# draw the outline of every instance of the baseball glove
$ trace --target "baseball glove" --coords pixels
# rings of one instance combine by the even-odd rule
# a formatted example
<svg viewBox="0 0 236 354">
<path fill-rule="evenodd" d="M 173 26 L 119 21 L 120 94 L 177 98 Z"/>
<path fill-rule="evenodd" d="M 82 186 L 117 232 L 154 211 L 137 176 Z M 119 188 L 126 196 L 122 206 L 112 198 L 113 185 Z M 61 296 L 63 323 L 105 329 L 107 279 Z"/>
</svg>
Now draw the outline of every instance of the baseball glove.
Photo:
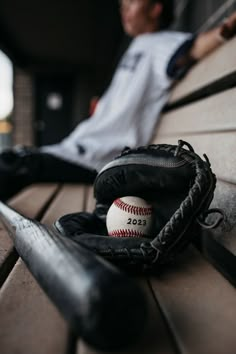
<svg viewBox="0 0 236 354">
<path fill-rule="evenodd" d="M 55 224 L 56 228 L 65 235 L 114 263 L 125 268 L 145 269 L 169 262 L 199 233 L 202 227 L 212 228 L 217 226 L 223 218 L 223 213 L 217 209 L 208 210 L 213 197 L 216 182 L 216 178 L 211 169 L 208 158 L 204 154 L 204 160 L 197 155 L 190 144 L 180 140 L 178 145 L 151 145 L 134 149 L 127 148 L 116 158 L 105 166 L 97 176 L 94 186 L 94 194 L 97 201 L 96 207 L 93 213 L 76 213 L 63 216 Z M 144 199 L 151 203 L 154 211 L 154 222 L 152 233 L 147 237 L 116 237 L 108 236 L 106 225 L 106 215 L 109 208 L 115 199 L 124 196 L 136 196 Z M 207 216 L 214 212 L 220 212 L 219 216 L 210 224 L 206 222 Z"/>
</svg>

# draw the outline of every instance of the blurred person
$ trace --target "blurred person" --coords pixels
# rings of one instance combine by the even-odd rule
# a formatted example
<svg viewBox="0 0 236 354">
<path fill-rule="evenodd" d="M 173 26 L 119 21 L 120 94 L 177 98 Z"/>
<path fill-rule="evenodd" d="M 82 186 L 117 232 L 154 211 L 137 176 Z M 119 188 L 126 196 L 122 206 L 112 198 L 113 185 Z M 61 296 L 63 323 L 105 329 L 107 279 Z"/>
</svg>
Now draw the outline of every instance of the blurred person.
<svg viewBox="0 0 236 354">
<path fill-rule="evenodd" d="M 132 148 L 149 143 L 161 112 L 168 99 L 170 89 L 175 82 L 182 77 L 193 64 L 203 58 L 235 34 L 236 24 L 236 13 L 234 13 L 220 25 L 212 30 L 198 35 L 167 30 L 174 18 L 174 7 L 173 0 L 120 0 L 120 10 L 124 31 L 133 38 L 129 47 L 121 58 L 109 87 L 100 99 L 91 117 L 80 123 L 70 135 L 57 144 L 45 146 L 38 148 L 14 148 L 2 153 L 0 157 L 0 196 L 5 199 L 26 185 L 36 182 L 73 182 L 92 183 L 98 171 L 108 162 L 121 152 L 124 147 L 128 146 Z"/>
</svg>

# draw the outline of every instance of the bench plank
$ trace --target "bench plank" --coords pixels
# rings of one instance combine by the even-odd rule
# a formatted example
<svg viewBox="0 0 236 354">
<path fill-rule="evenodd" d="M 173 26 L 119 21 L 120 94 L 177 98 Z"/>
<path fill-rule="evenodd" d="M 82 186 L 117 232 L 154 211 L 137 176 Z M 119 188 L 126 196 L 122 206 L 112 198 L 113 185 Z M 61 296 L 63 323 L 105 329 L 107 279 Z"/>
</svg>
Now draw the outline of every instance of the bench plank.
<svg viewBox="0 0 236 354">
<path fill-rule="evenodd" d="M 161 136 L 181 136 L 193 134 L 206 133 L 210 134 L 213 132 L 221 132 L 236 131 L 236 121 L 235 117 L 236 107 L 236 88 L 227 90 L 222 93 L 214 95 L 210 97 L 185 106 L 185 107 L 177 109 L 163 115 L 158 126 L 155 139 Z"/>
<path fill-rule="evenodd" d="M 57 353 L 62 354 L 66 352 L 69 329 L 67 325 L 57 310 L 42 291 L 27 269 L 22 260 L 19 260 L 13 270 L 10 276 L 5 283 L 0 293 L 1 327 L 6 329 L 1 332 L 1 353 L 6 354 L 15 352 L 20 353 L 49 354 Z M 42 220 L 45 223 L 49 224 L 62 214 L 73 211 L 78 207 L 84 203 L 84 193 L 80 195 L 81 187 L 65 186 L 55 199 Z M 78 193 L 78 199 L 74 198 Z M 21 323 L 21 329 L 19 329 L 19 323 Z"/>
<path fill-rule="evenodd" d="M 0 221 L 0 288 L 13 267 L 17 260 L 18 256 L 15 250 L 14 250 L 12 242 L 8 235 L 8 234 L 4 227 L 2 223 Z"/>
<path fill-rule="evenodd" d="M 30 186 L 29 186 L 24 189 L 19 193 L 8 201 L 8 204 L 19 212 L 26 216 L 30 218 L 37 218 L 42 211 L 48 204 L 60 186 L 57 184 L 35 184 Z"/>
<path fill-rule="evenodd" d="M 85 202 L 86 191 L 86 187 L 82 185 L 70 184 L 65 184 L 52 203 L 50 207 L 44 217 L 43 222 L 48 225 L 52 225 L 56 219 L 65 214 L 70 213 L 76 212 L 84 210 Z"/>
<path fill-rule="evenodd" d="M 236 286 L 236 215 L 235 211 L 236 191 L 236 185 L 230 184 L 220 181 L 218 181 L 216 188 L 214 199 L 211 206 L 223 209 L 227 217 L 227 220 L 221 224 L 218 228 L 204 232 L 202 239 L 202 250 L 204 254 L 217 268 L 220 272 Z"/>
<path fill-rule="evenodd" d="M 177 144 L 179 138 L 185 140 L 191 144 L 196 152 L 202 157 L 205 152 L 209 158 L 214 172 L 218 178 L 226 182 L 236 184 L 235 166 L 236 164 L 236 156 L 234 152 L 236 151 L 236 137 L 235 132 L 230 132 L 226 133 L 217 133 L 197 135 L 188 135 L 184 136 L 180 135 L 176 137 L 159 137 L 157 136 L 154 142 L 157 143 Z"/>
<path fill-rule="evenodd" d="M 93 191 L 93 187 L 91 186 L 89 187 L 87 187 L 86 192 L 86 198 L 85 211 L 89 212 L 93 211 L 94 208 L 96 203 L 96 199 L 94 197 Z"/>
<path fill-rule="evenodd" d="M 57 311 L 39 287 L 21 260 L 19 260 L 1 290 L 0 295 L 0 325 L 1 329 L 0 334 L 1 354 L 17 353 L 20 354 L 30 353 L 39 354 L 64 354 L 66 349 L 67 331 L 66 326 Z"/>
<path fill-rule="evenodd" d="M 18 353 L 32 353 L 37 354 L 46 353 L 50 354 L 57 353 L 65 353 L 67 349 L 68 345 L 69 328 L 56 309 L 47 298 L 29 272 L 26 268 L 23 262 L 19 260 L 1 292 L 0 302 L 3 308 L 8 308 L 13 304 L 17 304 L 17 308 L 13 309 L 12 318 L 7 312 L 6 317 L 8 336 L 4 335 L 5 341 L 3 348 L 6 348 L 6 354 L 17 347 Z M 50 224 L 54 222 L 56 218 L 67 213 L 83 210 L 85 202 L 84 200 L 85 190 L 84 186 L 72 185 L 65 185 L 58 193 L 46 213 L 42 220 L 45 224 Z M 18 320 L 23 319 L 23 328 L 20 332 L 14 323 Z M 24 305 L 25 298 L 27 302 L 27 306 Z M 31 340 L 27 340 L 30 335 Z M 20 337 L 20 347 L 18 342 Z"/>
<path fill-rule="evenodd" d="M 232 354 L 236 345 L 235 327 L 236 325 L 236 289 L 226 280 L 194 249 L 189 249 L 175 264 L 171 266 L 158 276 L 150 279 L 153 290 L 171 328 L 174 334 L 181 353 L 202 354 L 207 354 L 211 353 L 218 354 Z"/>
<path fill-rule="evenodd" d="M 66 332 L 66 328 L 64 324 L 56 320 L 59 316 L 53 305 L 50 303 L 29 272 L 26 268 L 21 259 L 19 259 L 0 291 L 0 325 L 1 329 L 0 334 L 1 354 L 17 353 L 21 354 L 26 353 L 43 354 L 64 353 L 66 344 L 66 335 L 61 334 Z M 11 204 L 20 211 L 25 213 L 30 217 L 36 217 L 42 210 L 52 196 L 58 186 L 54 185 L 43 185 L 41 186 L 33 186 L 28 188 L 11 201 Z M 24 197 L 27 199 L 24 204 Z M 42 311 L 45 307 L 46 311 Z"/>
<path fill-rule="evenodd" d="M 221 225 L 222 226 L 212 231 L 212 235 L 213 233 L 215 239 L 225 247 L 236 257 L 236 214 L 235 210 L 236 192 L 236 185 L 227 183 L 220 181 L 218 181 L 215 192 L 214 199 L 212 203 L 212 207 L 215 207 L 223 209 L 227 217 L 227 221 Z"/>
<path fill-rule="evenodd" d="M 218 80 L 236 72 L 235 51 L 236 53 L 236 38 L 234 38 L 209 55 L 203 60 L 193 67 L 183 80 L 179 83 L 173 91 L 169 102 L 172 103 L 181 99 L 186 96 L 188 96 L 193 92 L 201 89 L 204 87 L 208 86 Z"/>
</svg>

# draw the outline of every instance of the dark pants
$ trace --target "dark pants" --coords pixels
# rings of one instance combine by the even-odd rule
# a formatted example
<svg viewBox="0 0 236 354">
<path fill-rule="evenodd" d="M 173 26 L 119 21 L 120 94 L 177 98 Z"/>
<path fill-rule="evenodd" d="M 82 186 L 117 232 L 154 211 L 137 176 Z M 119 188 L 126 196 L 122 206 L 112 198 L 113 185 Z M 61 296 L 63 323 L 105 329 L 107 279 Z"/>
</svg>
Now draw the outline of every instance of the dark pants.
<svg viewBox="0 0 236 354">
<path fill-rule="evenodd" d="M 28 148 L 23 148 L 17 149 L 13 148 L 0 154 L 0 199 L 5 200 L 9 198 L 26 186 L 35 183 L 48 183 L 52 182 L 73 183 L 81 183 L 92 184 L 97 174 L 98 173 L 94 170 L 68 162 L 49 154 L 40 152 L 36 149 Z"/>
</svg>

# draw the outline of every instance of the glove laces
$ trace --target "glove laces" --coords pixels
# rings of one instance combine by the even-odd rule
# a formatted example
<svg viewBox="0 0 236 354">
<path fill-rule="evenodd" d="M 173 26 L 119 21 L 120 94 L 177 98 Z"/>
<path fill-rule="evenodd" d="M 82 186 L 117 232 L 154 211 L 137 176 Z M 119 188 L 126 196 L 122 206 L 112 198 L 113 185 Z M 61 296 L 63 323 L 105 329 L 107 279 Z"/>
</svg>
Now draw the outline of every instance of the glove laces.
<svg viewBox="0 0 236 354">
<path fill-rule="evenodd" d="M 221 222 L 226 220 L 226 216 L 222 209 L 217 208 L 213 208 L 205 211 L 200 215 L 198 216 L 197 221 L 199 225 L 206 229 L 212 229 L 218 227 Z M 212 214 L 218 214 L 218 216 L 213 222 L 209 223 L 206 220 L 209 215 L 211 215 Z"/>
</svg>

